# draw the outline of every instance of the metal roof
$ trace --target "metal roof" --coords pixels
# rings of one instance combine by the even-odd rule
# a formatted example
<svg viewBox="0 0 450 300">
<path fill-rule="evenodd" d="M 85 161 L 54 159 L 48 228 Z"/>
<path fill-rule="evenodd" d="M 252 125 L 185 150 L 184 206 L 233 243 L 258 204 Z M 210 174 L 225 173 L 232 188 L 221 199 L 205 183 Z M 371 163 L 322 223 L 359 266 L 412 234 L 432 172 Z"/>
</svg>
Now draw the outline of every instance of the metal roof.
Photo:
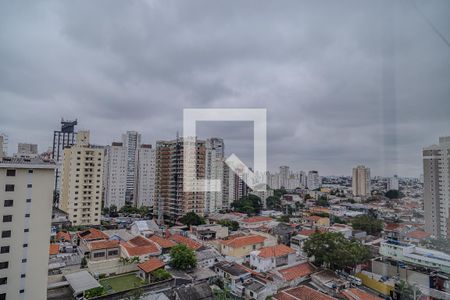
<svg viewBox="0 0 450 300">
<path fill-rule="evenodd" d="M 78 295 L 88 290 L 99 287 L 101 286 L 93 276 L 87 271 L 79 271 L 81 272 L 73 273 L 65 275 L 65 279 L 69 282 L 69 284 L 74 292 L 75 295 Z"/>
</svg>

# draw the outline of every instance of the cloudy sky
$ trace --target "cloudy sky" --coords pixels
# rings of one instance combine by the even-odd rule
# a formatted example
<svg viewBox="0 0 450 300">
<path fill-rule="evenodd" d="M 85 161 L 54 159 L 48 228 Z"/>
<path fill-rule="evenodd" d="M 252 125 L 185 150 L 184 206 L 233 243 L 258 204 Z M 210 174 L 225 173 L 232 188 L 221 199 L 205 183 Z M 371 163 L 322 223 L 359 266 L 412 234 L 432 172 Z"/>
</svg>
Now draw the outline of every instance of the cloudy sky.
<svg viewBox="0 0 450 300">
<path fill-rule="evenodd" d="M 15 153 L 17 142 L 37 143 L 43 152 L 52 143 L 52 131 L 58 128 L 60 118 L 78 118 L 80 129 L 90 129 L 92 142 L 96 144 L 109 144 L 127 130 L 142 131 L 144 142 L 153 143 L 157 140 L 174 138 L 177 131 L 182 132 L 183 108 L 267 108 L 268 165 L 271 170 L 286 164 L 295 170 L 318 170 L 322 174 L 350 174 L 354 164 L 364 164 L 372 168 L 372 175 L 418 176 L 421 172 L 421 148 L 436 142 L 440 135 L 450 135 L 450 47 L 447 42 L 450 38 L 450 0 L 350 1 L 195 1 L 153 1 L 59 1 L 1 1 L 0 8 L 0 130 L 9 136 L 9 154 Z M 233 152 L 250 164 L 252 159 L 252 123 L 220 122 L 199 124 L 200 136 L 224 136 L 228 153 Z"/>
</svg>

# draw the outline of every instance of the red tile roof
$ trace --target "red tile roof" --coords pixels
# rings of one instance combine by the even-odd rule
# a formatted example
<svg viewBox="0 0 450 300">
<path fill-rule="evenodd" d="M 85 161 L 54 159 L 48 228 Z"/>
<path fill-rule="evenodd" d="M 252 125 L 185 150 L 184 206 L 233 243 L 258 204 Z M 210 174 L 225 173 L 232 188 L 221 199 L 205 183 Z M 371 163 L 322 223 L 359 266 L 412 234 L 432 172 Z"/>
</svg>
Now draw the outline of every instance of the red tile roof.
<svg viewBox="0 0 450 300">
<path fill-rule="evenodd" d="M 346 299 L 351 300 L 358 300 L 362 299 L 367 300 L 381 300 L 383 299 L 379 297 L 368 293 L 357 288 L 351 288 L 343 291 L 342 290 L 342 294 Z"/>
<path fill-rule="evenodd" d="M 50 244 L 49 249 L 49 255 L 56 255 L 58 254 L 60 249 L 59 244 Z"/>
<path fill-rule="evenodd" d="M 250 223 L 267 222 L 272 221 L 273 219 L 269 217 L 260 216 L 257 216 L 248 218 L 242 220 L 242 222 L 246 223 Z"/>
<path fill-rule="evenodd" d="M 62 231 L 58 231 L 60 232 L 57 232 L 56 236 L 56 240 L 59 241 L 71 241 L 71 237 L 70 233 Z"/>
<path fill-rule="evenodd" d="M 271 257 L 277 257 L 287 255 L 293 253 L 295 253 L 295 250 L 285 245 L 281 244 L 280 245 L 276 245 L 274 246 L 261 248 L 259 251 L 260 251 L 258 255 L 260 257 L 266 258 Z"/>
<path fill-rule="evenodd" d="M 162 248 L 170 248 L 176 245 L 178 245 L 177 244 L 169 239 L 166 239 L 161 237 L 157 235 L 154 235 L 148 238 L 148 239 L 156 243 Z"/>
<path fill-rule="evenodd" d="M 408 238 L 419 239 L 423 239 L 427 238 L 431 236 L 431 234 L 424 231 L 418 230 L 407 233 L 406 235 Z"/>
<path fill-rule="evenodd" d="M 309 216 L 305 218 L 307 219 L 305 220 L 308 220 L 316 222 L 320 220 L 322 218 L 318 216 Z"/>
<path fill-rule="evenodd" d="M 289 289 L 284 290 L 272 296 L 273 299 L 280 300 L 332 300 L 337 299 L 304 285 Z M 363 299 L 365 298 L 360 298 Z"/>
<path fill-rule="evenodd" d="M 386 223 L 386 226 L 385 224 L 384 230 L 391 231 L 399 229 L 401 226 L 402 228 L 401 224 L 395 223 Z"/>
<path fill-rule="evenodd" d="M 88 243 L 88 247 L 91 251 L 96 250 L 104 249 L 115 248 L 119 247 L 119 241 L 115 240 L 99 240 L 97 241 L 93 241 Z"/>
<path fill-rule="evenodd" d="M 304 262 L 291 267 L 286 268 L 276 271 L 281 274 L 284 280 L 289 281 L 302 277 L 304 277 L 310 275 L 314 270 L 314 269 L 308 262 Z"/>
<path fill-rule="evenodd" d="M 179 244 L 183 244 L 187 246 L 189 248 L 193 250 L 197 250 L 202 247 L 202 244 L 189 238 L 182 236 L 178 234 L 175 234 L 170 237 L 171 240 Z"/>
<path fill-rule="evenodd" d="M 137 265 L 137 267 L 144 271 L 144 272 L 149 273 L 165 266 L 165 263 L 159 259 L 157 258 L 150 258 L 150 259 L 144 262 Z"/>
<path fill-rule="evenodd" d="M 235 238 L 226 240 L 222 240 L 221 243 L 230 247 L 235 248 L 239 248 L 245 246 L 263 243 L 266 239 L 265 237 L 258 235 L 249 235 L 245 236 L 237 237 Z"/>
<path fill-rule="evenodd" d="M 315 233 L 322 233 L 323 231 L 319 229 L 320 230 L 312 229 L 303 229 L 305 230 L 301 230 L 298 234 L 299 235 L 308 236 L 308 237 Z"/>
<path fill-rule="evenodd" d="M 129 256 L 140 256 L 148 254 L 151 255 L 156 255 L 160 253 L 159 249 L 155 243 L 141 236 L 138 236 L 126 242 L 122 242 L 121 244 L 125 249 L 127 252 Z"/>
<path fill-rule="evenodd" d="M 107 239 L 110 237 L 98 229 L 92 228 L 81 232 L 79 232 L 77 234 L 80 239 L 82 239 L 88 241 L 92 240 Z"/>
</svg>

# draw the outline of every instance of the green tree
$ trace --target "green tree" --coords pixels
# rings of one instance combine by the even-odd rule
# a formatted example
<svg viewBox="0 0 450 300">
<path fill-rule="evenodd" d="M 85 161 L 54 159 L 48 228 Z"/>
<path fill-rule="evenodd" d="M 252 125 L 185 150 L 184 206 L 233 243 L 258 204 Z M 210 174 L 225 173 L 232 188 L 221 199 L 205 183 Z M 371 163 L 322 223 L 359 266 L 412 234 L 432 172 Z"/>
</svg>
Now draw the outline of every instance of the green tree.
<svg viewBox="0 0 450 300">
<path fill-rule="evenodd" d="M 266 205 L 268 209 L 280 209 L 281 207 L 281 201 L 279 197 L 273 196 L 269 196 L 266 200 Z"/>
<path fill-rule="evenodd" d="M 276 219 L 280 222 L 289 223 L 290 221 L 290 217 L 288 215 L 284 215 L 279 217 Z"/>
<path fill-rule="evenodd" d="M 287 193 L 286 189 L 283 187 L 279 188 L 281 189 L 275 189 L 274 191 L 274 195 L 275 197 L 280 199 L 283 195 Z"/>
<path fill-rule="evenodd" d="M 218 221 L 218 225 L 219 224 L 226 227 L 231 231 L 237 231 L 239 228 L 239 223 L 236 221 L 234 221 L 226 219 L 224 220 L 222 220 Z"/>
<path fill-rule="evenodd" d="M 238 200 L 233 202 L 231 205 L 235 210 L 239 212 L 248 214 L 250 215 L 257 214 L 261 211 L 262 207 L 262 203 L 260 198 L 258 196 L 251 194 L 248 195 L 243 197 Z"/>
<path fill-rule="evenodd" d="M 327 207 L 329 206 L 329 204 L 327 196 L 323 195 L 321 196 L 320 196 L 316 202 L 316 203 L 318 206 Z"/>
<path fill-rule="evenodd" d="M 170 252 L 170 258 L 171 256 L 170 265 L 174 268 L 180 270 L 186 270 L 191 269 L 195 267 L 197 263 L 195 252 L 187 247 L 186 245 L 180 244 L 178 245 L 173 247 Z"/>
<path fill-rule="evenodd" d="M 110 217 L 116 217 L 118 216 L 118 212 L 117 207 L 116 205 L 111 205 L 109 208 L 109 213 Z"/>
<path fill-rule="evenodd" d="M 418 288 L 409 284 L 403 280 L 401 280 L 397 285 L 396 283 L 395 289 L 398 294 L 400 294 L 399 300 L 414 300 L 419 299 L 422 293 L 421 292 Z"/>
<path fill-rule="evenodd" d="M 105 292 L 105 290 L 103 286 L 98 287 L 94 288 L 93 288 L 89 290 L 85 291 L 84 297 L 88 299 L 103 295 Z"/>
<path fill-rule="evenodd" d="M 82 268 L 86 268 L 87 264 L 87 260 L 86 257 L 83 256 L 83 259 L 82 257 L 80 267 Z"/>
<path fill-rule="evenodd" d="M 383 229 L 383 223 L 382 221 L 371 216 L 365 215 L 361 215 L 352 219 L 351 222 L 353 229 L 366 231 L 368 234 L 372 235 L 376 235 L 380 233 Z"/>
<path fill-rule="evenodd" d="M 189 212 L 183 216 L 180 220 L 180 222 L 188 226 L 194 225 L 195 226 L 203 224 L 205 224 L 205 222 L 204 218 L 198 215 L 194 212 Z"/>
<path fill-rule="evenodd" d="M 308 256 L 309 257 L 314 257 L 314 263 L 322 267 L 322 265 L 335 270 L 340 270 L 346 267 L 354 267 L 358 264 L 363 262 L 370 258 L 370 253 L 367 247 L 356 241 L 348 241 L 343 235 L 339 233 L 328 232 L 324 233 L 316 232 L 305 242 L 303 249 Z"/>
<path fill-rule="evenodd" d="M 385 193 L 385 196 L 390 199 L 398 199 L 403 197 L 404 195 L 400 192 L 397 190 L 390 190 Z"/>
<path fill-rule="evenodd" d="M 152 278 L 154 282 L 157 282 L 166 280 L 170 278 L 171 278 L 171 274 L 166 270 L 162 268 L 157 270 L 156 270 L 152 272 L 151 273 Z"/>
</svg>

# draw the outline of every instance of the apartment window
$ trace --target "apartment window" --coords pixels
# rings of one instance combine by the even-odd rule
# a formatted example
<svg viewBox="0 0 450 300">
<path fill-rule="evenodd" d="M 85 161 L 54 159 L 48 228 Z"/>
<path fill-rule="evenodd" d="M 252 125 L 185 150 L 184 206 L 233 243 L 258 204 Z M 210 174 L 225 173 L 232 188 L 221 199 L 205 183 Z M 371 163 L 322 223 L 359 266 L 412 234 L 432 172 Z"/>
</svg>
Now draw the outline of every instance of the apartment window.
<svg viewBox="0 0 450 300">
<path fill-rule="evenodd" d="M 30 203 L 31 201 L 31 199 L 26 199 L 26 203 Z"/>
<path fill-rule="evenodd" d="M 30 216 L 30 214 L 25 214 L 25 218 L 29 218 Z"/>
<path fill-rule="evenodd" d="M 25 278 L 26 276 L 26 274 L 21 274 L 21 278 Z"/>
<path fill-rule="evenodd" d="M 94 253 L 94 258 L 103 257 L 105 256 L 105 253 L 103 252 L 96 252 L 98 253 Z"/>
<path fill-rule="evenodd" d="M 2 293 L 1 295 L 0 293 L 0 300 L 6 300 L 6 293 Z"/>
<path fill-rule="evenodd" d="M 16 176 L 16 170 L 7 170 L 6 175 L 6 176 L 10 177 L 11 176 Z"/>
<path fill-rule="evenodd" d="M 4 223 L 8 222 L 12 222 L 12 215 L 3 215 L 3 221 Z"/>
<path fill-rule="evenodd" d="M 4 285 L 7 284 L 7 277 L 2 277 L 4 278 L 0 278 L 0 285 Z"/>
<path fill-rule="evenodd" d="M 29 232 L 29 230 L 30 229 L 26 228 L 24 230 L 25 233 Z"/>
<path fill-rule="evenodd" d="M 7 238 L 11 237 L 11 230 L 5 230 L 7 231 L 2 231 L 2 238 Z"/>
<path fill-rule="evenodd" d="M 108 252 L 108 256 L 111 256 L 118 255 L 118 250 L 112 250 Z"/>
<path fill-rule="evenodd" d="M 27 261 L 27 259 L 22 259 L 22 263 L 26 263 Z"/>
<path fill-rule="evenodd" d="M 22 289 L 18 291 L 20 292 L 18 293 L 23 294 L 24 293 L 24 289 Z"/>
<path fill-rule="evenodd" d="M 27 188 L 32 188 L 32 184 L 27 184 Z"/>
<path fill-rule="evenodd" d="M 10 246 L 1 246 L 0 249 L 0 254 L 9 253 L 10 251 Z"/>
<path fill-rule="evenodd" d="M 28 244 L 26 243 L 22 245 L 24 246 L 22 247 L 27 248 L 28 246 Z"/>
<path fill-rule="evenodd" d="M 12 207 L 13 205 L 13 200 L 4 200 L 4 207 Z"/>
<path fill-rule="evenodd" d="M 5 192 L 13 192 L 14 190 L 14 185 L 12 184 L 6 184 L 5 187 Z"/>
<path fill-rule="evenodd" d="M 28 173 L 31 174 L 33 173 L 33 170 L 28 170 Z"/>
<path fill-rule="evenodd" d="M 9 262 L 0 262 L 0 269 L 7 269 L 9 266 Z"/>
</svg>

